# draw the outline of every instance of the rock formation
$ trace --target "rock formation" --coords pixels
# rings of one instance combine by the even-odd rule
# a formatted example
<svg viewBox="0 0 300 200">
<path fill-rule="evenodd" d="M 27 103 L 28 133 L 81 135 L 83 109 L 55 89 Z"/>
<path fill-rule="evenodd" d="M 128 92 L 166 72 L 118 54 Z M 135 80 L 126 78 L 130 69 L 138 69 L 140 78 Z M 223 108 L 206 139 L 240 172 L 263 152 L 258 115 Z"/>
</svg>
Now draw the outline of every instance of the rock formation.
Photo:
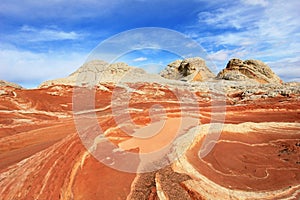
<svg viewBox="0 0 300 200">
<path fill-rule="evenodd" d="M 111 75 L 113 69 L 117 69 L 117 78 L 131 67 L 119 63 L 106 71 L 104 62 L 96 61 L 87 64 L 62 81 L 55 81 L 43 88 L 26 90 L 0 84 L 0 90 L 5 92 L 0 97 L 0 200 L 29 199 L 49 199 L 74 200 L 87 199 L 91 200 L 106 199 L 151 200 L 166 199 L 195 200 L 218 199 L 264 199 L 268 200 L 279 199 L 300 199 L 300 192 L 300 83 L 262 84 L 237 81 L 181 82 L 181 81 L 154 83 L 141 81 L 128 83 L 126 87 L 111 82 L 116 77 Z M 108 73 L 109 79 L 93 90 L 87 87 L 71 86 L 82 74 L 82 81 L 94 81 L 93 77 L 85 77 L 90 72 L 94 74 L 99 72 Z M 137 173 L 138 169 L 147 169 L 157 166 L 161 167 L 146 173 Z M 130 167 L 134 173 L 119 170 L 118 166 Z M 202 150 L 209 148 L 212 143 L 216 145 L 203 157 Z M 93 97 L 93 106 L 86 105 L 85 100 Z M 219 129 L 219 136 L 215 141 L 212 137 Z M 76 108 L 75 100 L 82 100 L 80 106 Z M 89 95 L 92 90 L 95 95 Z M 211 139 L 207 144 L 205 139 Z M 130 153 L 135 155 L 127 157 Z M 182 66 L 180 61 L 177 66 Z M 137 71 L 140 75 L 144 72 Z"/>
<path fill-rule="evenodd" d="M 116 63 L 110 64 L 104 61 L 100 60 L 93 60 L 86 63 L 73 73 L 67 77 L 54 80 L 47 81 L 43 83 L 39 86 L 41 88 L 48 87 L 52 85 L 72 85 L 70 86 L 79 85 L 77 86 L 86 85 L 98 85 L 101 83 L 109 82 L 113 83 L 124 82 L 156 82 L 162 79 L 159 75 L 151 74 L 146 73 L 143 69 L 129 66 L 125 63 Z"/>
<path fill-rule="evenodd" d="M 206 81 L 215 77 L 215 76 L 206 65 L 204 60 L 198 57 L 194 57 L 196 58 L 189 58 L 182 60 L 177 60 L 169 64 L 168 65 L 164 70 L 160 72 L 160 75 L 165 78 L 170 79 L 186 81 L 190 82 L 191 81 Z"/>
<path fill-rule="evenodd" d="M 8 86 L 21 89 L 23 87 L 19 85 L 18 84 L 6 81 L 2 80 L 0 80 L 0 87 L 7 86 Z"/>
<path fill-rule="evenodd" d="M 270 67 L 261 61 L 257 60 L 247 60 L 243 61 L 239 59 L 231 59 L 228 63 L 225 69 L 222 70 L 217 76 L 217 78 L 221 79 L 239 81 L 254 81 L 263 84 L 268 83 L 281 84 L 282 80 L 272 71 Z"/>
</svg>

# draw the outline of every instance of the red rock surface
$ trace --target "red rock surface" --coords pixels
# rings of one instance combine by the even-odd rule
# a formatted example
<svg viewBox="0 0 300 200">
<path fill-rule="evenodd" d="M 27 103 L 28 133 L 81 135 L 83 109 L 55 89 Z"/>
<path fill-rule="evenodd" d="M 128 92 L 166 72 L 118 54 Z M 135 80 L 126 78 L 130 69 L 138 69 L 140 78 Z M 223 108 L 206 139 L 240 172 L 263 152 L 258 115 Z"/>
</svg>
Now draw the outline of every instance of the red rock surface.
<svg viewBox="0 0 300 200">
<path fill-rule="evenodd" d="M 122 106 L 113 108 L 110 102 L 115 101 L 112 92 L 118 90 L 121 103 L 127 97 L 126 88 L 104 85 L 108 90 L 96 89 L 95 108 L 83 114 L 77 113 L 74 118 L 72 99 L 74 88 L 67 86 L 57 86 L 33 90 L 25 90 L 8 87 L 2 87 L 6 94 L 0 96 L 0 199 L 8 200 L 25 199 L 153 199 L 300 199 L 300 110 L 299 95 L 287 97 L 281 96 L 238 103 L 233 105 L 227 101 L 224 123 L 220 138 L 210 153 L 202 158 L 198 155 L 209 127 L 223 121 L 212 121 L 211 117 L 214 103 L 202 97 L 204 93 L 196 92 L 197 101 L 190 105 L 181 104 L 176 97 L 176 93 L 167 87 L 156 84 L 130 85 L 136 91 L 131 93 L 128 110 L 133 122 L 143 128 L 151 123 L 150 107 L 157 104 L 165 108 L 167 119 L 165 126 L 158 135 L 148 140 L 136 139 L 132 136 L 127 135 L 122 127 L 130 128 L 127 121 L 116 121 L 114 112 L 121 111 Z M 129 173 L 116 170 L 99 161 L 86 149 L 77 132 L 78 128 L 73 120 L 77 117 L 87 117 L 89 112 L 96 113 L 98 124 L 110 143 L 137 154 L 154 152 L 156 148 L 160 149 L 170 143 L 172 148 L 186 149 L 179 159 L 155 171 L 146 173 Z M 187 134 L 187 130 L 174 135 L 175 128 L 180 126 L 179 120 L 184 114 L 181 109 L 190 109 L 192 113 L 200 113 L 200 116 L 192 115 L 187 118 L 202 122 L 192 141 L 180 138 Z M 105 142 L 97 141 L 96 127 L 86 127 L 86 134 L 90 134 L 94 143 L 87 146 L 96 145 L 96 150 L 106 151 Z M 142 162 L 137 155 L 137 160 L 123 161 L 138 168 Z M 189 94 L 186 90 L 177 89 L 178 95 Z M 88 98 L 83 90 L 77 98 Z M 187 142 L 188 146 L 181 145 L 178 141 Z M 107 161 L 111 157 L 108 150 Z M 188 124 L 185 120 L 180 123 Z M 91 120 L 87 118 L 87 123 Z"/>
</svg>

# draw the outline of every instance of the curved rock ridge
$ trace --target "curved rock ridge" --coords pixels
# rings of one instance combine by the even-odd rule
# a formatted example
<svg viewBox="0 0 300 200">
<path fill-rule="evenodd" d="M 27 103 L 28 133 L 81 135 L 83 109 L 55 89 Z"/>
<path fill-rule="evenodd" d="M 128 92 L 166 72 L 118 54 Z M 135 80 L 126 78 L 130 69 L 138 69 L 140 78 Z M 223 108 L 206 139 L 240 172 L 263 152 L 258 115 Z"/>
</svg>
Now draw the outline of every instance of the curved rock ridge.
<svg viewBox="0 0 300 200">
<path fill-rule="evenodd" d="M 204 60 L 202 58 L 198 57 L 193 57 L 195 58 L 189 58 L 182 60 L 177 60 L 169 64 L 168 65 L 164 70 L 160 72 L 160 75 L 165 78 L 170 79 L 186 81 L 190 82 L 191 81 L 206 81 L 215 77 L 215 76 L 211 71 L 206 65 Z"/>
<path fill-rule="evenodd" d="M 18 88 L 20 89 L 23 88 L 23 87 L 15 83 L 10 82 L 2 80 L 0 80 L 0 87 L 9 86 L 9 87 Z"/>
<path fill-rule="evenodd" d="M 255 200 L 291 199 L 298 200 L 300 196 L 300 156 L 300 97 L 298 84 L 291 84 L 291 95 L 277 95 L 273 97 L 259 98 L 248 101 L 233 94 L 241 88 L 232 88 L 233 95 L 226 100 L 224 121 L 215 122 L 211 125 L 212 110 L 220 105 L 212 102 L 212 96 L 217 94 L 204 90 L 202 81 L 197 83 L 199 87 L 194 87 L 195 101 L 188 104 L 177 98 L 176 93 L 185 94 L 189 88 L 149 83 L 132 83 L 124 87 L 109 83 L 103 84 L 106 90 L 95 88 L 95 108 L 81 113 L 72 112 L 72 102 L 74 87 L 60 85 L 41 89 L 25 90 L 10 88 L 8 95 L 0 96 L 0 197 L 4 200 L 25 199 L 92 200 L 105 199 L 152 200 L 165 199 L 178 200 L 234 199 Z M 153 172 L 145 173 L 127 173 L 110 168 L 115 164 L 113 158 L 128 151 L 125 146 L 129 141 L 137 153 L 150 151 L 167 143 L 171 144 L 171 150 L 167 156 L 180 155 L 173 163 Z M 138 141 L 124 132 L 124 127 L 128 128 L 133 127 L 132 123 L 144 128 L 149 127 L 153 119 L 158 116 L 149 114 L 154 105 L 159 105 L 164 108 L 167 120 L 160 135 L 147 138 L 141 136 Z M 98 123 L 94 126 L 84 126 L 85 133 L 92 138 L 93 151 L 84 146 L 76 130 L 74 118 L 79 116 L 88 124 L 94 111 Z M 201 146 L 211 127 L 218 126 L 223 123 L 221 134 L 212 151 L 203 158 L 199 157 Z M 187 120 L 196 119 L 200 124 L 195 127 L 184 129 L 181 135 L 176 136 L 175 132 L 181 125 L 182 110 L 197 111 L 198 115 L 190 115 Z M 96 150 L 108 152 L 102 162 L 95 159 L 91 152 Z M 112 106 L 112 100 L 114 91 L 119 93 L 117 101 L 128 105 L 126 111 L 122 105 Z M 118 147 L 118 151 L 110 151 L 102 137 Z M 124 160 L 124 165 L 139 164 L 140 160 Z M 80 93 L 76 94 L 78 98 L 86 98 L 87 87 Z M 122 120 L 125 111 L 131 116 L 130 120 Z M 98 125 L 102 128 L 103 134 L 97 135 Z M 235 98 L 236 104 L 231 104 L 231 98 Z M 129 95 L 130 101 L 124 102 Z M 184 99 L 190 97 L 186 94 Z"/>
<path fill-rule="evenodd" d="M 263 199 L 292 198 L 299 196 L 299 192 L 300 184 L 296 177 L 300 176 L 298 172 L 300 168 L 297 156 L 300 152 L 299 141 L 299 123 L 279 123 L 269 122 L 257 123 L 248 122 L 237 124 L 224 124 L 222 134 L 213 150 L 208 155 L 202 158 L 198 155 L 203 141 L 203 137 L 207 136 L 209 127 L 214 124 L 201 126 L 194 142 L 188 149 L 185 156 L 181 157 L 173 166 L 174 170 L 188 175 L 195 179 L 182 182 L 186 187 L 204 199 Z M 285 132 L 280 133 L 280 129 Z M 283 172 L 284 176 L 280 175 Z"/>
<path fill-rule="evenodd" d="M 241 81 L 248 81 L 257 82 L 263 84 L 268 83 L 281 84 L 283 81 L 272 71 L 270 67 L 261 61 L 257 60 L 247 60 L 243 61 L 239 59 L 235 58 L 229 61 L 225 69 L 218 73 L 217 78 L 220 79 L 230 80 Z"/>
<path fill-rule="evenodd" d="M 86 63 L 73 73 L 67 77 L 54 80 L 47 81 L 41 84 L 39 87 L 40 88 L 48 87 L 54 85 L 69 85 L 73 86 L 76 85 L 80 86 L 87 85 L 98 85 L 101 83 L 109 82 L 113 83 L 124 82 L 153 82 L 164 81 L 159 75 L 151 74 L 146 73 L 146 71 L 140 68 L 133 67 L 126 64 L 122 62 L 110 64 L 104 61 L 100 60 L 93 60 Z"/>
</svg>

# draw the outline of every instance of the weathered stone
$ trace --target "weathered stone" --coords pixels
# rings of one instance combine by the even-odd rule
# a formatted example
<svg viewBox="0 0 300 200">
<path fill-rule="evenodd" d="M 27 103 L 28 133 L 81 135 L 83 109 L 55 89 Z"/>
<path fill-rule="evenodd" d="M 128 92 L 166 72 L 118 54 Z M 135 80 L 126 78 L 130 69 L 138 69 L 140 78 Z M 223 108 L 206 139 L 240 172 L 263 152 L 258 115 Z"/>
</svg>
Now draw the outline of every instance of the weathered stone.
<svg viewBox="0 0 300 200">
<path fill-rule="evenodd" d="M 210 79 L 214 78 L 214 75 L 206 65 L 204 60 L 198 57 L 194 57 L 196 58 L 188 58 L 184 60 L 177 60 L 171 63 L 162 71 L 160 73 L 161 76 L 168 79 L 180 80 L 189 82 L 192 81 L 206 81 Z"/>
<path fill-rule="evenodd" d="M 243 81 L 247 80 L 251 81 L 255 81 L 262 84 L 271 83 L 278 84 L 282 84 L 282 80 L 272 71 L 270 67 L 261 61 L 257 60 L 249 60 L 243 61 L 239 59 L 231 59 L 228 63 L 225 69 L 222 70 L 217 76 L 218 79 L 232 80 L 239 81 Z"/>
<path fill-rule="evenodd" d="M 43 88 L 48 87 L 54 85 L 68 85 L 75 86 L 73 85 L 82 86 L 92 86 L 99 85 L 102 83 L 111 83 L 134 82 L 158 82 L 164 80 L 159 75 L 153 74 L 148 74 L 144 69 L 129 66 L 125 63 L 116 63 L 110 64 L 104 61 L 100 60 L 93 60 L 86 63 L 68 77 L 54 80 L 47 81 L 41 84 L 38 88 Z"/>
<path fill-rule="evenodd" d="M 11 87 L 20 89 L 23 88 L 23 87 L 15 83 L 10 82 L 2 80 L 0 80 L 0 87 L 8 86 Z"/>
<path fill-rule="evenodd" d="M 84 108 L 78 112 L 73 110 L 74 98 L 90 98 L 86 94 L 87 88 L 82 88 L 82 93 L 74 94 L 74 87 L 63 85 L 59 82 L 53 82 L 54 86 L 32 90 L 23 90 L 5 86 L 0 89 L 0 93 L 9 93 L 0 97 L 0 199 L 87 199 L 91 200 L 106 199 L 146 199 L 150 200 L 165 199 L 279 199 L 300 199 L 299 167 L 300 143 L 299 110 L 300 92 L 298 83 L 287 83 L 283 84 L 271 83 L 261 84 L 247 80 L 239 81 L 210 80 L 206 82 L 191 82 L 171 81 L 166 84 L 132 82 L 126 86 L 113 83 L 102 83 L 95 88 L 94 105 L 89 109 Z M 131 68 L 121 63 L 107 68 L 99 62 L 84 67 L 72 75 L 81 76 L 82 84 L 96 81 L 94 74 L 107 74 L 109 80 L 115 80 Z M 193 67 L 184 65 L 181 71 L 187 74 L 193 74 Z M 150 79 L 137 69 L 133 75 L 141 74 L 136 80 Z M 119 170 L 118 166 L 132 166 L 132 173 Z M 215 145 L 203 158 L 200 153 L 207 150 L 210 145 Z M 138 173 L 137 169 L 154 169 L 146 173 Z M 90 153 L 97 153 L 104 156 L 97 159 Z M 157 104 L 161 105 L 163 112 L 156 112 Z M 162 127 L 152 126 L 161 119 Z M 134 133 L 129 135 L 125 130 L 131 127 Z M 220 135 L 216 138 L 211 137 L 218 131 L 220 126 Z M 134 153 L 134 157 L 125 157 L 128 152 Z M 114 107 L 116 97 L 121 99 Z M 84 130 L 83 136 L 77 131 Z M 182 94 L 183 98 L 178 98 L 178 94 Z M 124 115 L 129 114 L 129 121 Z M 121 92 L 113 98 L 117 91 Z M 197 121 L 194 125 L 191 120 Z M 80 122 L 73 119 L 84 120 Z"/>
<path fill-rule="evenodd" d="M 0 90 L 0 96 L 3 95 L 7 95 L 8 93 L 8 92 L 4 90 Z"/>
</svg>

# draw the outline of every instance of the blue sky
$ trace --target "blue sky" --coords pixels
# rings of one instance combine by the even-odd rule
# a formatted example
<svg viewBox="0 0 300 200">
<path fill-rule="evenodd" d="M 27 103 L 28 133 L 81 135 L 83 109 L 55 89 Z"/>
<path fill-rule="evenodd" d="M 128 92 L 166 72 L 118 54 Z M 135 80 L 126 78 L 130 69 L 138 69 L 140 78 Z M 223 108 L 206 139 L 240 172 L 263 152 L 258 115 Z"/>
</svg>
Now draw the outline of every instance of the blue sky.
<svg viewBox="0 0 300 200">
<path fill-rule="evenodd" d="M 206 50 L 209 56 L 215 63 L 220 70 L 225 66 L 228 60 L 235 57 L 243 59 L 259 59 L 268 63 L 275 72 L 286 81 L 300 81 L 300 15 L 298 10 L 300 6 L 300 1 L 296 0 L 285 1 L 281 0 L 247 0 L 231 1 L 219 0 L 213 1 L 207 0 L 101 0 L 45 0 L 41 1 L 27 0 L 22 1 L 12 0 L 2 0 L 0 4 L 0 79 L 16 82 L 26 87 L 35 87 L 43 81 L 66 76 L 74 71 L 83 64 L 92 50 L 101 42 L 114 35 L 126 30 L 143 27 L 162 27 L 178 31 L 193 39 Z M 126 61 L 133 65 L 143 67 L 151 72 L 158 72 L 175 56 L 158 51 L 151 55 L 147 52 L 137 53 L 126 57 Z M 153 67 L 148 63 L 154 63 Z"/>
</svg>

